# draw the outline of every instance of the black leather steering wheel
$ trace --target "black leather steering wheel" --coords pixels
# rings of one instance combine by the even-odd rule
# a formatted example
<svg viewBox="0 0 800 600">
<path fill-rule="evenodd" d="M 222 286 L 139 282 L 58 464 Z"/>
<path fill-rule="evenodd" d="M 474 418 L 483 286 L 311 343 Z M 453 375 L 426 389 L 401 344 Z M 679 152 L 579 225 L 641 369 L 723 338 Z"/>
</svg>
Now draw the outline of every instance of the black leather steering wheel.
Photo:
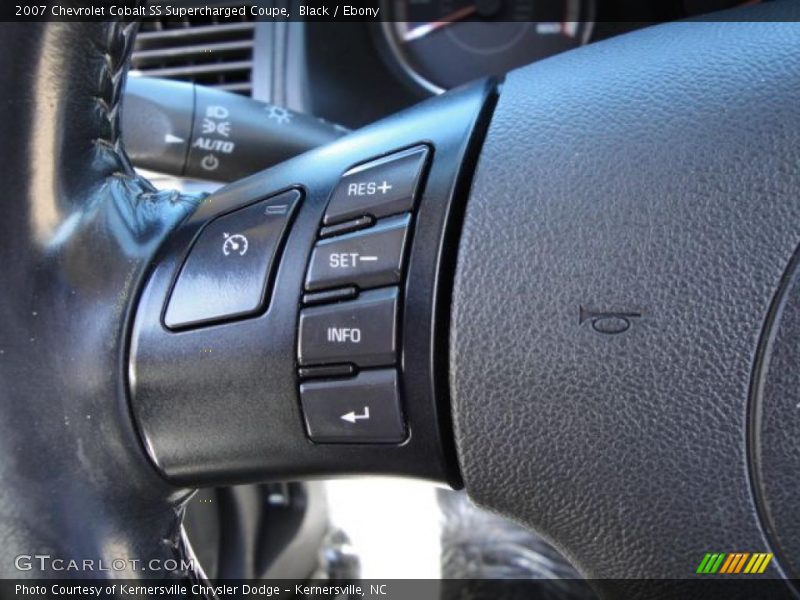
<svg viewBox="0 0 800 600">
<path fill-rule="evenodd" d="M 7 543 L 2 551 L 3 577 L 47 577 L 47 571 L 16 569 L 17 556 L 40 555 L 98 561 L 103 557 L 173 560 L 180 555 L 180 505 L 189 493 L 166 483 L 146 461 L 130 413 L 121 367 L 126 353 L 126 331 L 137 289 L 158 244 L 196 205 L 199 200 L 159 191 L 135 175 L 121 147 L 118 127 L 120 100 L 136 24 L 56 22 L 3 25 L 2 90 L 2 133 L 9 142 L 3 151 L 2 176 L 9 201 L 2 227 L 2 361 L 0 365 L 3 413 L 0 436 L 4 458 L 0 463 L 0 530 Z M 53 576 L 94 576 L 90 573 L 49 572 Z M 128 567 L 129 577 L 140 576 Z"/>
<path fill-rule="evenodd" d="M 512 71 L 500 85 L 491 81 L 456 90 L 224 189 L 205 200 L 155 190 L 133 172 L 119 140 L 120 97 L 135 25 L 122 23 L 35 23 L 3 27 L 0 77 L 4 213 L 1 222 L 0 445 L 0 573 L 7 577 L 43 576 L 41 569 L 17 570 L 16 557 L 35 554 L 82 559 L 187 559 L 180 531 L 181 507 L 195 486 L 352 473 L 396 473 L 463 485 L 476 502 L 543 532 L 590 578 L 689 578 L 706 553 L 775 553 L 763 577 L 791 577 L 800 567 L 800 514 L 795 510 L 800 426 L 800 303 L 796 268 L 800 231 L 800 38 L 798 4 L 780 0 L 700 22 L 663 24 Z M 254 229 L 250 241 L 271 240 L 254 307 L 225 313 L 218 300 L 239 285 L 202 263 L 199 286 L 212 282 L 207 294 L 192 293 L 203 314 L 171 312 L 184 277 L 212 232 L 254 207 L 272 230 Z M 399 267 L 319 286 L 310 284 L 315 251 L 405 227 Z M 323 348 L 311 328 L 336 310 L 393 306 L 390 347 L 351 355 Z M 417 168 L 409 196 L 361 209 L 334 201 L 343 181 L 365 185 L 370 172 L 392 179 L 410 160 Z M 127 564 L 116 576 L 201 577 L 185 568 L 143 572 Z M 336 329 L 348 349 L 369 327 L 355 315 L 360 331 Z"/>
</svg>

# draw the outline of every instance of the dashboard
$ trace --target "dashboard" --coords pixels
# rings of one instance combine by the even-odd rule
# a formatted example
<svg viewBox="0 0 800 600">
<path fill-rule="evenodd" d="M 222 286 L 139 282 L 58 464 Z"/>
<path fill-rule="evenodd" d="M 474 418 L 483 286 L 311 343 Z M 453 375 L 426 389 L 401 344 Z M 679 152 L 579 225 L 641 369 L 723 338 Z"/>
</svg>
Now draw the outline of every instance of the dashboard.
<svg viewBox="0 0 800 600">
<path fill-rule="evenodd" d="M 380 21 L 365 22 L 283 21 L 245 17 L 202 22 L 173 18 L 144 19 L 133 57 L 134 70 L 142 75 L 185 80 L 243 94 L 271 104 L 323 118 L 354 129 L 415 104 L 424 99 L 482 77 L 499 76 L 515 68 L 636 29 L 750 3 L 758 0 L 660 0 L 656 3 L 631 0 L 382 0 Z M 217 0 L 213 3 L 237 4 L 229 0 Z"/>
<path fill-rule="evenodd" d="M 594 0 L 558 0 L 548 3 L 526 0 L 514 2 L 487 2 L 455 0 L 427 1 L 398 0 L 390 3 L 391 20 L 382 23 L 382 34 L 392 58 L 413 83 L 435 94 L 488 74 L 498 75 L 515 67 L 580 46 L 591 40 L 596 8 Z"/>
<path fill-rule="evenodd" d="M 629 0 L 557 0 L 546 3 L 536 0 L 385 0 L 384 6 L 388 19 L 380 23 L 361 23 L 347 24 L 311 23 L 304 23 L 304 67 L 307 71 L 310 108 L 318 115 L 351 127 L 359 126 L 415 103 L 420 100 L 485 76 L 499 76 L 515 68 L 585 45 L 650 25 L 704 14 L 754 2 L 738 0 L 666 0 L 655 3 L 634 2 Z"/>
</svg>

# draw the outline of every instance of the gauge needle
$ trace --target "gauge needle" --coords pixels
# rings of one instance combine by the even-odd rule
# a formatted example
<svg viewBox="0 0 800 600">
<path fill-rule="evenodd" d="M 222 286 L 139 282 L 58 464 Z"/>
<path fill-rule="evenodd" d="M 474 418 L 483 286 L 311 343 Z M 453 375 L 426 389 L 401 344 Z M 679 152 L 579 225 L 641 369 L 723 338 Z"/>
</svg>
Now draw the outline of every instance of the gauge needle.
<svg viewBox="0 0 800 600">
<path fill-rule="evenodd" d="M 421 38 L 431 33 L 455 22 L 464 19 L 468 17 L 477 11 L 477 5 L 473 4 L 454 11 L 448 15 L 439 20 L 426 23 L 407 30 L 403 35 L 403 40 L 407 42 Z"/>
</svg>

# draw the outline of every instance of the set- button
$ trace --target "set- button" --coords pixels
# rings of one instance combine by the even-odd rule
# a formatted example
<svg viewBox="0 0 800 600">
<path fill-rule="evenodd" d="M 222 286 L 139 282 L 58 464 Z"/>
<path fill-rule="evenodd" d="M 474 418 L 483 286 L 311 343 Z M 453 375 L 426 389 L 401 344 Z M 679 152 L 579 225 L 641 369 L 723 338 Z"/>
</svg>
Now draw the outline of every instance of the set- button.
<svg viewBox="0 0 800 600">
<path fill-rule="evenodd" d="M 313 291 L 351 284 L 363 289 L 400 283 L 410 220 L 410 214 L 385 219 L 369 229 L 320 241 L 313 251 L 305 283 L 306 290 Z"/>
</svg>

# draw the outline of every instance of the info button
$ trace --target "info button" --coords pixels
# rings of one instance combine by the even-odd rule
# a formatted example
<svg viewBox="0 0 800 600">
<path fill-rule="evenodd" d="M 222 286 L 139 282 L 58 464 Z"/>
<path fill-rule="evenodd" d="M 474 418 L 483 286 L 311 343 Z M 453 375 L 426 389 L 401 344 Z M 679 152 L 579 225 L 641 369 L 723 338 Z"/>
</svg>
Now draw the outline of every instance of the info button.
<svg viewBox="0 0 800 600">
<path fill-rule="evenodd" d="M 374 366 L 389 366 L 396 362 L 396 335 L 398 304 L 398 289 L 394 287 L 364 292 L 356 300 L 304 309 L 300 313 L 298 352 L 298 363 L 302 366 L 341 363 L 351 363 L 361 367 Z"/>
</svg>

